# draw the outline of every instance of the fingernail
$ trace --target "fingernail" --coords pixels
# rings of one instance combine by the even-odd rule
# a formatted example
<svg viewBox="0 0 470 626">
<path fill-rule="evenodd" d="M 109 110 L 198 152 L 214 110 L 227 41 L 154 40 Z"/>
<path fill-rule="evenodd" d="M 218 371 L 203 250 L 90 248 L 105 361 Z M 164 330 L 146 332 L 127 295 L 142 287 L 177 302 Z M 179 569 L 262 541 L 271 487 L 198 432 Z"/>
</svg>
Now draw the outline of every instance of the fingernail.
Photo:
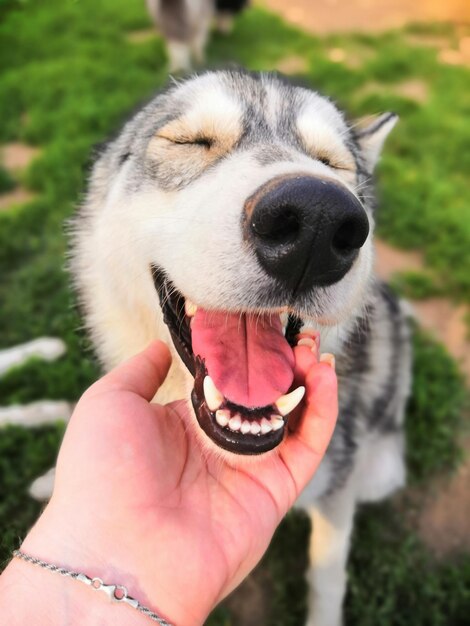
<svg viewBox="0 0 470 626">
<path fill-rule="evenodd" d="M 314 357 L 316 361 L 318 361 L 319 349 L 319 338 L 315 338 L 299 335 L 297 338 L 297 346 L 304 346 L 309 348 Z"/>
<path fill-rule="evenodd" d="M 320 362 L 324 363 L 328 365 L 335 371 L 335 357 L 333 354 L 329 353 L 324 353 L 320 355 Z"/>
<path fill-rule="evenodd" d="M 311 348 L 315 355 L 319 354 L 320 344 L 320 335 L 319 331 L 314 329 L 310 327 L 305 327 L 296 337 L 297 345 L 305 345 Z M 314 348 L 315 345 L 316 351 Z"/>
<path fill-rule="evenodd" d="M 313 338 L 309 337 L 304 337 L 300 339 L 299 339 L 297 343 L 298 346 L 307 346 L 311 348 L 315 346 L 315 341 Z"/>
</svg>

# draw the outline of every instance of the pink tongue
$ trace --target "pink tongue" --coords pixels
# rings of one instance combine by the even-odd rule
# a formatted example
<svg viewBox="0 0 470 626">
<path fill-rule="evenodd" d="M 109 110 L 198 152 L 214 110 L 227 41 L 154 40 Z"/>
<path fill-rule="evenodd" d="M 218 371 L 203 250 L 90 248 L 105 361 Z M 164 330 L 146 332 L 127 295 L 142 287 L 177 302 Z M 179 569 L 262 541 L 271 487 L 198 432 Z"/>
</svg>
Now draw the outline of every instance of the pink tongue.
<svg viewBox="0 0 470 626">
<path fill-rule="evenodd" d="M 191 324 L 193 352 L 205 360 L 207 371 L 217 387 L 228 400 L 246 407 L 261 407 L 275 402 L 279 397 L 287 392 L 293 381 L 294 354 L 283 334 L 279 317 L 275 315 L 255 315 L 208 311 L 198 308 Z"/>
</svg>

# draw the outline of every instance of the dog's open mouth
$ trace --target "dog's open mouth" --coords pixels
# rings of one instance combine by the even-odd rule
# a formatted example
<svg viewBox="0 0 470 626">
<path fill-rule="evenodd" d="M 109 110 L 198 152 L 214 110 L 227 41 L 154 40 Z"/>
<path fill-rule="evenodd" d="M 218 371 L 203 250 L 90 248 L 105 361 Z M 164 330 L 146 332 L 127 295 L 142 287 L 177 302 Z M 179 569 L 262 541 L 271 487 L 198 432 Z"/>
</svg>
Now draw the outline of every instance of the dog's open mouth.
<svg viewBox="0 0 470 626">
<path fill-rule="evenodd" d="M 207 435 L 221 448 L 239 454 L 259 454 L 269 451 L 281 443 L 290 413 L 299 405 L 304 393 L 304 387 L 292 388 L 294 377 L 294 356 L 292 348 L 301 325 L 300 318 L 289 315 L 285 336 L 279 314 L 262 314 L 234 313 L 197 308 L 183 297 L 160 269 L 153 265 L 152 274 L 164 317 L 176 349 L 195 381 L 191 399 L 199 425 Z"/>
</svg>

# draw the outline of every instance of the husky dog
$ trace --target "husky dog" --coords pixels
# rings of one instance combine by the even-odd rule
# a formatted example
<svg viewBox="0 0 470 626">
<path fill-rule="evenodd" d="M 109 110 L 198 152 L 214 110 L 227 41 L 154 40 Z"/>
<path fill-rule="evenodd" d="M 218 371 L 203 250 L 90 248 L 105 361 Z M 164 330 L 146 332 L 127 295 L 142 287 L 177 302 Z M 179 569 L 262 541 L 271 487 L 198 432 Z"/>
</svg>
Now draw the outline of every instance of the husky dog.
<svg viewBox="0 0 470 626">
<path fill-rule="evenodd" d="M 173 368 L 156 398 L 164 403 L 185 396 L 192 405 L 193 427 L 208 451 L 230 455 L 230 462 L 242 464 L 277 447 L 284 439 L 289 413 L 301 399 L 298 389 L 292 389 L 293 373 L 292 345 L 301 329 L 314 326 L 320 333 L 322 350 L 335 353 L 339 378 L 340 416 L 331 444 L 317 473 L 299 501 L 312 515 L 309 626 L 336 626 L 341 623 L 341 610 L 346 582 L 346 562 L 356 503 L 381 499 L 404 483 L 402 415 L 410 384 L 410 342 L 406 319 L 397 300 L 372 274 L 374 213 L 370 178 L 383 143 L 398 118 L 392 112 L 370 120 L 367 125 L 349 125 L 332 102 L 309 89 L 291 86 L 275 75 L 220 71 L 203 74 L 167 88 L 127 123 L 119 137 L 107 146 L 94 166 L 86 200 L 74 221 L 73 272 L 95 346 L 106 369 L 139 351 L 157 336 L 173 346 Z"/>
<path fill-rule="evenodd" d="M 159 29 L 166 42 L 170 63 L 170 72 L 189 71 L 193 62 L 200 64 L 204 62 L 204 53 L 212 21 L 215 16 L 218 29 L 222 32 L 230 32 L 234 15 L 243 9 L 248 0 L 146 0 L 147 7 L 151 17 Z"/>
</svg>

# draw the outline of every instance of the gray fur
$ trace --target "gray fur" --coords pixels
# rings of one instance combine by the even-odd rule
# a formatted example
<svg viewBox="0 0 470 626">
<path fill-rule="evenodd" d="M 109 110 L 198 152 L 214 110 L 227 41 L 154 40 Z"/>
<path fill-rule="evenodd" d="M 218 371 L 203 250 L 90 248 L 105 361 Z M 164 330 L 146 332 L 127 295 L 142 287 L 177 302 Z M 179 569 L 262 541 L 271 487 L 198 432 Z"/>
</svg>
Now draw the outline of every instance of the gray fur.
<svg viewBox="0 0 470 626">
<path fill-rule="evenodd" d="M 192 27 L 185 9 L 186 0 L 160 0 L 160 2 L 148 1 L 149 10 L 153 18 L 158 24 L 162 32 L 166 38 L 178 41 L 185 41 L 190 39 L 192 35 Z"/>
<path fill-rule="evenodd" d="M 243 130 L 237 142 L 237 148 L 242 149 L 259 145 L 256 156 L 260 164 L 267 164 L 279 160 L 291 160 L 290 149 L 310 156 L 298 134 L 295 125 L 297 113 L 305 100 L 307 90 L 300 88 L 294 90 L 279 77 L 273 76 L 269 78 L 265 75 L 262 83 L 261 76 L 233 70 L 218 73 L 227 90 L 237 99 L 244 111 L 242 124 Z M 193 182 L 208 171 L 202 170 L 196 174 L 190 171 L 176 173 L 170 163 L 149 163 L 145 156 L 145 151 L 149 138 L 169 122 L 179 117 L 191 104 L 190 100 L 178 95 L 178 86 L 172 86 L 156 98 L 125 126 L 123 133 L 112 147 L 113 156 L 117 150 L 122 153 L 121 158 L 132 156 L 137 170 L 135 180 L 138 185 L 145 184 L 147 175 L 152 180 L 155 176 L 159 184 L 166 190 L 178 190 Z M 370 189 L 366 182 L 370 174 L 361 161 L 352 131 L 344 140 L 355 160 L 362 166 L 356 183 L 364 185 L 362 192 L 364 196 Z M 264 109 L 267 96 L 266 83 L 269 79 L 279 89 L 281 101 L 273 119 L 268 120 Z"/>
<path fill-rule="evenodd" d="M 75 221 L 73 269 L 91 331 L 104 362 L 109 366 L 118 358 L 107 350 L 102 336 L 110 331 L 99 325 L 94 307 L 95 287 L 90 271 L 96 260 L 88 258 L 86 241 L 93 236 L 96 217 L 103 209 L 117 180 L 122 187 L 121 194 L 131 202 L 134 195 L 154 189 L 172 196 L 198 188 L 229 171 L 232 179 L 238 172 L 223 168 L 233 163 L 250 163 L 262 173 L 276 166 L 300 169 L 316 166 L 329 177 L 345 175 L 331 166 L 320 165 L 321 156 L 312 151 L 298 127 L 298 120 L 307 104 L 325 119 L 333 140 L 339 140 L 357 169 L 350 183 L 356 189 L 373 227 L 375 207 L 371 178 L 372 166 L 363 142 L 391 121 L 385 115 L 365 133 L 346 123 L 342 115 L 328 100 L 303 88 L 293 87 L 275 76 L 234 71 L 207 73 L 193 82 L 173 85 L 160 94 L 127 123 L 118 138 L 107 146 L 97 162 L 93 171 L 85 204 Z M 352 518 L 355 502 L 383 497 L 403 482 L 403 416 L 410 385 L 411 350 L 408 323 L 400 304 L 386 286 L 371 277 L 365 284 L 361 300 L 338 326 L 322 329 L 322 349 L 335 352 L 340 394 L 340 413 L 337 426 L 326 456 L 317 474 L 300 499 L 299 504 L 308 508 L 315 504 L 343 534 L 343 561 L 346 557 Z M 176 147 L 170 141 L 168 156 L 160 157 L 166 145 L 153 152 L 149 148 L 160 130 L 192 110 L 195 99 L 209 104 L 218 93 L 228 98 L 241 114 L 230 148 L 208 161 L 204 147 L 191 145 Z M 237 292 L 233 306 L 259 308 L 278 307 L 290 301 L 291 294 L 282 293 L 276 284 L 259 274 L 255 284 Z M 295 310 L 300 317 L 321 318 L 334 296 L 329 286 L 295 300 Z M 393 472 L 376 485 L 368 468 L 382 468 L 380 454 L 374 457 L 374 450 L 383 450 L 390 450 Z M 312 609 L 309 625 L 338 624 L 338 617 L 326 622 L 324 607 L 318 614 Z M 330 562 L 330 571 L 343 577 L 344 561 Z M 195 96 L 191 85 L 203 84 L 203 97 Z M 340 582 L 336 601 L 340 606 L 344 589 Z M 324 589 L 316 578 L 313 586 Z M 350 504 L 342 508 L 341 500 Z"/>
<path fill-rule="evenodd" d="M 403 425 L 404 408 L 409 389 L 410 371 L 410 331 L 409 324 L 396 299 L 385 284 L 376 281 L 371 287 L 368 302 L 363 315 L 357 319 L 353 328 L 344 342 L 341 352 L 337 354 L 337 372 L 339 380 L 340 402 L 340 411 L 336 429 L 327 454 L 332 462 L 332 482 L 326 493 L 330 493 L 343 486 L 354 462 L 356 449 L 360 444 L 364 432 L 380 434 L 400 431 Z M 380 358 L 384 344 L 391 348 L 392 355 L 385 361 L 383 371 L 379 373 L 373 367 L 373 358 Z"/>
<path fill-rule="evenodd" d="M 361 315 L 354 319 L 349 333 L 336 353 L 337 370 L 340 380 L 340 419 L 328 452 L 334 467 L 333 477 L 329 490 L 342 485 L 354 459 L 354 453 L 364 429 L 387 432 L 399 429 L 403 418 L 403 408 L 408 387 L 410 354 L 408 325 L 395 298 L 384 284 L 372 282 Z M 173 86 L 159 95 L 125 126 L 119 138 L 106 149 L 100 160 L 100 169 L 104 166 L 109 174 L 99 179 L 99 188 L 123 162 L 132 160 L 132 171 L 128 184 L 129 194 L 153 182 L 166 191 L 177 191 L 203 177 L 217 165 L 220 159 L 216 160 L 209 168 L 195 167 L 181 171 L 177 162 L 160 163 L 147 160 L 145 150 L 150 138 L 164 125 L 180 116 L 190 103 L 183 97 L 178 97 L 178 86 Z M 270 79 L 279 87 L 282 103 L 272 119 L 267 119 L 265 112 L 267 93 L 260 76 L 237 71 L 219 73 L 220 78 L 231 93 L 235 95 L 243 109 L 242 131 L 234 149 L 242 151 L 251 148 L 253 156 L 261 166 L 278 161 L 291 161 L 295 150 L 307 154 L 295 131 L 295 118 L 306 92 L 302 89 L 297 91 L 276 77 Z M 393 354 L 379 380 L 370 369 L 371 354 L 380 353 L 383 343 L 390 344 Z M 370 175 L 363 163 L 357 174 L 357 183 L 364 185 L 361 194 L 370 211 L 375 211 L 369 179 Z M 356 161 L 361 163 L 360 150 L 352 130 L 346 141 Z M 93 195 L 104 193 L 98 189 L 94 178 L 89 192 Z M 267 296 L 273 306 L 278 304 L 279 292 Z M 312 314 L 311 302 L 306 301 L 299 307 Z"/>
</svg>

